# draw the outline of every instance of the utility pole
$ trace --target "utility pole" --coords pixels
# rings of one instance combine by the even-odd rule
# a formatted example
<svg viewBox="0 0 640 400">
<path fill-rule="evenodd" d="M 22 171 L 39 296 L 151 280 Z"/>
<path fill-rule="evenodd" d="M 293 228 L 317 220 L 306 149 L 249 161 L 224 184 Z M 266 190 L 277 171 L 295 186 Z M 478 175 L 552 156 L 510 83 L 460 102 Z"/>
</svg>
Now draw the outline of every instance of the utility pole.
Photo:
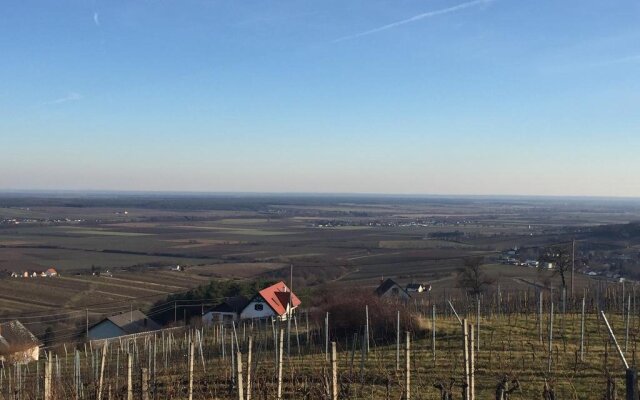
<svg viewBox="0 0 640 400">
<path fill-rule="evenodd" d="M 174 326 L 177 322 L 177 301 L 174 301 Z"/>
<path fill-rule="evenodd" d="M 86 308 L 86 332 L 85 330 L 87 341 L 89 337 L 89 315 L 88 308 Z"/>
<path fill-rule="evenodd" d="M 292 292 L 293 286 L 293 264 L 290 264 L 290 277 L 289 286 L 290 292 Z"/>
<path fill-rule="evenodd" d="M 574 294 L 574 280 L 575 260 L 575 239 L 573 239 L 572 242 L 572 261 L 571 280 L 571 297 L 573 300 Z"/>
<path fill-rule="evenodd" d="M 292 308 L 292 299 L 293 291 L 292 293 L 293 281 L 293 264 L 290 264 L 290 273 L 289 288 L 289 292 L 287 308 L 286 312 L 288 313 L 287 318 L 287 357 L 291 356 L 290 355 L 290 350 L 291 330 Z"/>
<path fill-rule="evenodd" d="M 289 287 L 288 285 L 289 291 L 289 297 L 287 306 L 289 307 L 288 313 L 289 311 L 289 318 L 292 312 L 291 308 L 292 306 L 293 282 L 293 264 L 290 264 L 290 272 Z"/>
</svg>

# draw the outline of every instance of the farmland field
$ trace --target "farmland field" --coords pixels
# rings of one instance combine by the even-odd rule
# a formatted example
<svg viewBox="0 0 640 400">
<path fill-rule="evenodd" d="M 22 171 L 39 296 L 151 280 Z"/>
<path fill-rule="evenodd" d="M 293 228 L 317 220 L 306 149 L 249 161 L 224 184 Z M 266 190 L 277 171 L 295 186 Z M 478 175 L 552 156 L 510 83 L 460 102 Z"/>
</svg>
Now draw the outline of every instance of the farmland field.
<svg viewBox="0 0 640 400">
<path fill-rule="evenodd" d="M 541 250 L 552 244 L 578 240 L 576 290 L 588 284 L 586 268 L 608 274 L 634 279 L 639 273 L 640 235 L 624 225 L 640 219 L 640 202 L 630 200 L 505 198 L 441 198 L 350 196 L 275 196 L 98 195 L 85 197 L 14 194 L 0 197 L 0 316 L 5 318 L 35 315 L 44 310 L 88 311 L 91 322 L 122 309 L 149 307 L 172 293 L 182 292 L 216 280 L 289 279 L 289 266 L 293 266 L 293 286 L 311 294 L 346 287 L 374 289 L 382 278 L 392 278 L 403 284 L 410 282 L 432 282 L 434 294 L 457 287 L 456 273 L 468 256 L 484 256 L 487 273 L 493 277 L 495 287 L 522 288 L 559 283 L 556 275 L 520 266 L 500 265 L 500 258 L 508 249 L 519 248 L 521 258 L 537 258 Z M 61 274 L 59 278 L 10 278 L 11 273 L 40 272 L 52 266 Z M 178 264 L 187 270 L 172 271 Z M 73 324 L 80 324 L 81 314 Z"/>
</svg>

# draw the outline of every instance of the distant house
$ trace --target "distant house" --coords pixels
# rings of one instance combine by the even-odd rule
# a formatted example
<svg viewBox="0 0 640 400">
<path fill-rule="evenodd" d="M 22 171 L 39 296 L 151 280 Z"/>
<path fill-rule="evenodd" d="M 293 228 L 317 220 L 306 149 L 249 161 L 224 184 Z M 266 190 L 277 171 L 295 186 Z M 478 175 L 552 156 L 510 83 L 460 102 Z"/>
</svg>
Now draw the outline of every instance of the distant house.
<svg viewBox="0 0 640 400">
<path fill-rule="evenodd" d="M 149 318 L 139 310 L 132 311 L 123 313 L 106 318 L 90 327 L 88 334 L 88 339 L 93 340 L 108 339 L 122 336 L 142 333 L 161 329 L 161 326 Z"/>
<path fill-rule="evenodd" d="M 538 268 L 540 266 L 540 262 L 535 260 L 526 260 L 525 262 L 526 266 L 534 268 Z"/>
<path fill-rule="evenodd" d="M 418 293 L 427 292 L 431 290 L 431 285 L 429 284 L 411 283 L 407 285 L 405 289 L 407 293 L 413 293 L 411 292 Z"/>
<path fill-rule="evenodd" d="M 262 290 L 252 298 L 249 302 L 243 309 L 240 314 L 240 319 L 266 318 L 270 317 L 282 320 L 286 320 L 291 313 L 302 303 L 299 299 L 286 285 L 283 281 L 277 283 Z"/>
<path fill-rule="evenodd" d="M 54 268 L 48 268 L 44 273 L 45 276 L 48 277 L 54 277 L 58 276 L 58 273 L 56 269 Z"/>
<path fill-rule="evenodd" d="M 250 301 L 244 296 L 227 297 L 219 304 L 207 311 L 202 317 L 203 325 L 209 325 L 218 322 L 231 321 L 235 321 L 240 318 L 241 313 Z"/>
<path fill-rule="evenodd" d="M 13 320 L 5 323 L 0 323 L 0 361 L 4 363 L 27 363 L 31 361 L 37 361 L 39 358 L 39 348 L 41 344 L 37 338 L 17 320 Z"/>
<path fill-rule="evenodd" d="M 403 300 L 407 300 L 411 297 L 409 293 L 403 288 L 391 279 L 386 279 L 376 288 L 374 292 L 378 297 L 383 298 L 398 298 Z"/>
<path fill-rule="evenodd" d="M 507 251 L 502 254 L 504 254 L 508 257 L 515 257 L 517 256 L 519 252 L 519 248 L 518 247 L 514 247 L 507 250 Z"/>
</svg>

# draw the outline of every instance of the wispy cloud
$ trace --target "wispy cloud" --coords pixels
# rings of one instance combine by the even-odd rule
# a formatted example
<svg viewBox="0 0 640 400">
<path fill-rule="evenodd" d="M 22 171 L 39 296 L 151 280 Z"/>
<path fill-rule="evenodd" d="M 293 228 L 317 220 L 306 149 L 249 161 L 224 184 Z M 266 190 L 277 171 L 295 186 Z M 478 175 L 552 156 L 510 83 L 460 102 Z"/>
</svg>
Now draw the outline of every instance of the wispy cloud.
<svg viewBox="0 0 640 400">
<path fill-rule="evenodd" d="M 416 15 L 406 19 L 398 21 L 372 29 L 351 35 L 345 36 L 334 40 L 334 42 L 339 42 L 353 39 L 369 35 L 387 30 L 406 24 L 433 17 L 456 12 L 469 8 L 494 2 L 496 0 L 475 0 L 456 5 L 454 6 L 442 9 L 430 11 Z"/>
<path fill-rule="evenodd" d="M 68 94 L 62 97 L 53 100 L 46 103 L 46 104 L 53 105 L 60 104 L 68 102 L 77 101 L 81 100 L 83 97 L 80 93 L 74 92 L 69 92 Z"/>
<path fill-rule="evenodd" d="M 100 21 L 98 12 L 94 12 L 93 17 L 94 22 L 97 27 L 100 27 Z"/>
</svg>

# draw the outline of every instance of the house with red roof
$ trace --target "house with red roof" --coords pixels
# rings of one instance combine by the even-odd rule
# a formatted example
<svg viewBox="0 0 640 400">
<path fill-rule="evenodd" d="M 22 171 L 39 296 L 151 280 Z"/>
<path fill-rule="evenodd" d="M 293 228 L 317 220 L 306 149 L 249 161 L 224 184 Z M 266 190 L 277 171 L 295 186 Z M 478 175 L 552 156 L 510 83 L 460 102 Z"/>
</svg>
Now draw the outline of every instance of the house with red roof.
<svg viewBox="0 0 640 400">
<path fill-rule="evenodd" d="M 277 283 L 259 291 L 249 302 L 243 309 L 240 314 L 240 319 L 244 319 L 265 318 L 270 317 L 282 320 L 286 320 L 301 303 L 299 299 L 286 285 L 283 281 Z"/>
</svg>

